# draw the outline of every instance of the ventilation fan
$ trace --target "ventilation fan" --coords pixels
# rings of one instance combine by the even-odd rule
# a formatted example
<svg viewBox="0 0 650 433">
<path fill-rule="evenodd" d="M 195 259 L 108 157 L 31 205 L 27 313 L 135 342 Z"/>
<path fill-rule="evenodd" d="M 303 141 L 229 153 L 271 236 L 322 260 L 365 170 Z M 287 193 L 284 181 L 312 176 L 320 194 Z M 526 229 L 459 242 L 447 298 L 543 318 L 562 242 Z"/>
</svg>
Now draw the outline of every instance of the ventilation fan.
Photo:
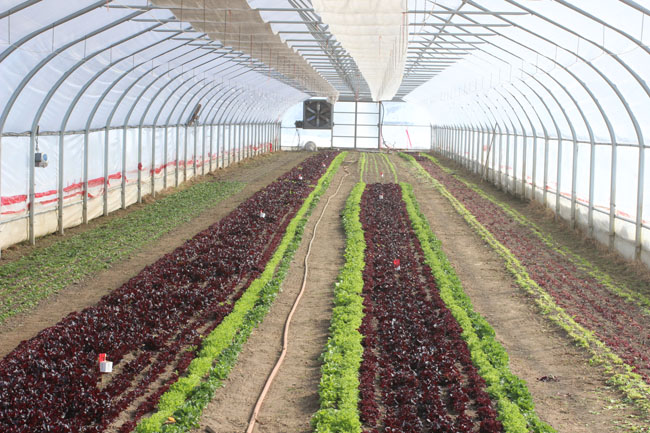
<svg viewBox="0 0 650 433">
<path fill-rule="evenodd" d="M 303 105 L 303 129 L 332 129 L 332 105 L 324 100 L 306 100 Z"/>
</svg>

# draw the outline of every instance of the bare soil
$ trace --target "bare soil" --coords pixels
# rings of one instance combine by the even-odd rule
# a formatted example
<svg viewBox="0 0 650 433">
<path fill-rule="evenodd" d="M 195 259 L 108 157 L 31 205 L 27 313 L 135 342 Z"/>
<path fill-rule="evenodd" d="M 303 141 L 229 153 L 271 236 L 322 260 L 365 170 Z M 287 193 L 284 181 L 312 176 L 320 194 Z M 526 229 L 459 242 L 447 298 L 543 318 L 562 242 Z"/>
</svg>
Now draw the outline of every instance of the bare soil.
<svg viewBox="0 0 650 433">
<path fill-rule="evenodd" d="M 358 180 L 357 154 L 350 154 L 332 181 L 328 191 L 322 196 L 305 229 L 302 242 L 294 257 L 281 291 L 264 321 L 252 334 L 239 356 L 239 360 L 222 388 L 217 390 L 214 398 L 205 411 L 198 432 L 206 431 L 206 426 L 218 433 L 240 433 L 246 430 L 250 416 L 265 382 L 281 352 L 283 328 L 290 310 L 301 287 L 304 273 L 304 260 L 315 225 L 328 199 L 336 190 L 346 172 L 351 173 L 344 179 L 339 193 L 333 197 L 320 222 L 311 251 L 306 289 L 291 323 L 286 358 L 267 395 L 259 415 L 255 431 L 260 433 L 297 432 L 311 432 L 310 417 L 319 409 L 318 390 L 321 364 L 319 358 L 327 340 L 333 299 L 333 285 L 344 261 L 343 256 L 345 238 L 340 219 L 340 215 L 350 191 Z"/>
<path fill-rule="evenodd" d="M 572 344 L 568 337 L 549 321 L 545 320 L 532 300 L 519 288 L 506 270 L 502 259 L 476 235 L 446 199 L 433 189 L 427 180 L 416 177 L 400 157 L 390 157 L 398 168 L 399 178 L 412 184 L 422 211 L 426 216 L 433 231 L 442 243 L 443 249 L 457 273 L 477 312 L 484 316 L 495 330 L 498 341 L 504 346 L 510 358 L 510 366 L 513 373 L 527 382 L 540 417 L 561 432 L 591 433 L 616 431 L 621 426 L 633 421 L 634 411 L 622 403 L 622 395 L 607 385 L 605 376 L 595 367 L 590 366 L 588 356 Z M 558 380 L 545 381 L 540 379 L 552 376 Z"/>
<path fill-rule="evenodd" d="M 240 181 L 246 183 L 243 190 L 223 200 L 216 206 L 208 209 L 192 220 L 180 226 L 151 244 L 144 247 L 130 257 L 114 264 L 111 268 L 71 285 L 46 299 L 30 311 L 10 318 L 0 326 L 0 357 L 3 357 L 22 341 L 33 337 L 41 330 L 57 323 L 68 314 L 94 304 L 103 296 L 118 288 L 145 267 L 176 248 L 199 232 L 221 219 L 254 193 L 265 186 L 310 155 L 305 152 L 279 152 L 258 157 L 252 160 L 240 163 L 193 181 L 224 180 Z M 140 204 L 95 220 L 89 224 L 65 231 L 67 236 L 104 224 L 108 219 L 119 218 L 147 204 Z M 18 253 L 27 254 L 35 248 L 40 248 L 62 238 L 57 235 L 51 235 L 38 242 L 37 246 L 18 246 L 12 253 L 15 260 Z M 157 198 L 163 197 L 161 193 Z"/>
</svg>

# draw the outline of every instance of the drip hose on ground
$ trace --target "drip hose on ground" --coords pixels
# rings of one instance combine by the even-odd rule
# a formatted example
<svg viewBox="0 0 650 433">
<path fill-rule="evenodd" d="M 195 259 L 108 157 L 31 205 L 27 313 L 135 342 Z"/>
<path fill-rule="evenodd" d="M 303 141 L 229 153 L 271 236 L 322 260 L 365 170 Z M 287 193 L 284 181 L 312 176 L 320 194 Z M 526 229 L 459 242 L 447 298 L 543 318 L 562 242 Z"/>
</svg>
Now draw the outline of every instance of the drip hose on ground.
<svg viewBox="0 0 650 433">
<path fill-rule="evenodd" d="M 304 268 L 302 284 L 300 291 L 297 296 L 285 323 L 283 335 L 283 344 L 281 354 L 266 381 L 263 389 L 259 396 L 252 414 L 250 418 L 246 433 L 252 433 L 255 427 L 257 421 L 257 417 L 261 408 L 267 393 L 285 358 L 288 346 L 288 339 L 289 329 L 292 318 L 305 291 L 309 269 L 308 262 L 311 252 L 312 245 L 316 235 L 318 227 L 328 207 L 330 202 L 339 192 L 345 179 L 350 174 L 344 166 L 345 174 L 340 181 L 336 191 L 329 197 L 314 227 L 312 234 L 304 260 Z"/>
</svg>

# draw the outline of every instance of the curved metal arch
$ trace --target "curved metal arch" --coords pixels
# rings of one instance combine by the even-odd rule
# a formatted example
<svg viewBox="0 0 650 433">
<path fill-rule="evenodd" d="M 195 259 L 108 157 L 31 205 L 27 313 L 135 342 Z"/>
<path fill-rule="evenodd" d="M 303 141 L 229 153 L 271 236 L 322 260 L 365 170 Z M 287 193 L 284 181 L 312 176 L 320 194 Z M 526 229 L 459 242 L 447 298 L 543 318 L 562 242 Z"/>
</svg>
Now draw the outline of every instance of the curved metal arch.
<svg viewBox="0 0 650 433">
<path fill-rule="evenodd" d="M 132 103 L 124 119 L 124 127 L 127 127 L 132 116 L 133 112 L 146 92 L 155 84 L 160 80 L 165 78 L 166 74 L 161 74 L 146 85 Z M 189 73 L 191 74 L 197 68 L 203 66 L 221 58 L 222 57 L 211 58 L 204 62 L 197 65 L 186 71 L 184 71 L 170 79 L 167 77 L 168 81 L 164 83 L 158 93 L 154 94 L 156 98 L 160 93 L 163 90 L 173 82 L 184 79 L 183 76 Z M 207 52 L 193 59 L 184 62 L 181 67 L 196 60 L 214 53 L 218 49 L 207 50 Z M 196 78 L 193 74 L 192 76 L 184 81 L 185 82 Z M 148 105 L 148 108 L 156 99 L 152 98 Z M 205 76 L 200 82 L 206 80 Z M 144 121 L 144 117 L 140 123 L 141 125 Z M 178 65 L 177 67 L 173 69 L 178 69 Z"/>
<path fill-rule="evenodd" d="M 621 100 L 632 121 L 639 144 L 636 217 L 635 230 L 635 255 L 638 259 L 641 253 L 642 243 L 643 204 L 644 194 L 645 147 L 645 142 L 642 131 L 636 117 L 624 96 L 619 91 L 602 72 L 591 63 L 585 62 L 590 66 L 612 85 L 617 95 Z M 505 0 L 549 23 L 589 42 L 598 47 L 609 55 L 621 65 L 637 82 L 643 89 L 650 98 L 650 88 L 634 69 L 629 66 L 625 61 L 602 44 L 593 41 L 582 36 L 570 29 L 511 0 Z M 617 29 L 613 29 L 635 43 L 649 54 L 650 50 L 639 41 L 626 33 Z M 575 11 L 590 19 L 612 28 L 609 24 L 605 23 L 598 18 L 579 9 L 575 9 Z M 559 2 L 566 7 L 569 6 L 563 1 Z M 586 61 L 576 53 L 574 53 L 576 57 Z M 610 213 L 615 211 L 610 208 Z M 612 177 L 614 177 L 614 171 L 612 171 Z"/>
<path fill-rule="evenodd" d="M 224 168 L 224 159 L 223 157 L 225 141 L 225 125 L 221 123 L 221 120 L 225 111 L 232 103 L 236 98 L 239 92 L 243 92 L 243 89 L 232 89 L 232 92 L 226 95 L 219 108 L 224 107 L 218 122 L 217 123 L 217 138 L 220 134 L 221 138 L 221 167 Z M 216 118 L 220 111 L 218 108 L 215 112 L 211 122 L 213 125 Z M 217 166 L 219 166 L 219 154 L 218 152 L 217 157 Z"/>
<path fill-rule="evenodd" d="M 486 113 L 486 118 L 491 116 L 494 121 L 493 132 L 494 136 L 493 140 L 497 141 L 496 140 L 497 129 L 500 141 L 501 146 L 502 131 L 501 126 L 495 115 L 487 104 L 486 104 L 484 108 L 478 95 L 475 99 L 478 106 Z M 496 172 L 495 167 L 496 161 L 495 152 L 493 149 L 492 154 L 492 179 L 496 184 Z M 487 115 L 488 111 L 490 114 L 490 116 Z"/>
<path fill-rule="evenodd" d="M 631 120 L 639 143 L 639 150 L 637 196 L 637 212 L 635 236 L 635 254 L 637 258 L 640 256 L 642 239 L 642 213 L 644 186 L 645 146 L 642 132 L 637 119 L 625 97 L 607 75 L 577 53 L 571 51 L 542 36 L 527 29 L 524 30 L 545 41 L 572 54 L 583 62 L 600 76 L 616 94 Z M 505 0 L 549 23 L 591 43 L 610 55 L 630 73 L 650 96 L 647 84 L 620 58 L 600 44 L 585 38 L 564 26 L 550 19 L 509 0 Z M 616 157 L 616 140 L 612 140 L 612 157 L 610 189 L 610 246 L 613 242 L 616 207 L 615 202 L 616 181 L 615 177 Z M 500 19 L 518 28 L 522 27 L 500 15 Z"/>
<path fill-rule="evenodd" d="M 501 171 L 501 168 L 503 160 L 503 131 L 498 123 L 500 131 L 499 142 L 499 152 L 498 171 L 499 175 L 497 184 L 502 190 L 507 186 L 507 182 L 504 186 L 503 175 Z M 494 113 L 500 113 L 499 107 L 486 95 L 488 94 L 483 94 L 484 102 L 483 102 L 488 109 L 496 119 L 497 117 Z M 514 127 L 512 119 L 508 116 L 504 119 L 502 114 L 499 114 L 499 117 L 503 123 L 504 129 L 505 127 L 506 140 L 509 140 L 510 132 L 508 125 L 508 121 Z M 492 111 L 490 107 L 490 103 L 493 103 L 494 105 L 495 112 Z M 480 95 L 478 95 L 477 100 L 479 101 L 481 100 Z M 507 179 L 507 172 L 506 174 L 506 181 Z M 506 171 L 507 169 L 507 163 L 506 165 Z"/>
<path fill-rule="evenodd" d="M 79 68 L 87 63 L 91 59 L 126 42 L 130 41 L 162 25 L 161 22 L 145 29 L 116 42 L 85 56 L 82 60 L 79 61 L 65 72 L 50 89 L 42 101 L 33 120 L 31 128 L 32 133 L 35 133 L 37 127 L 41 117 L 45 110 L 51 99 L 59 88 L 68 78 L 72 74 Z"/>
<path fill-rule="evenodd" d="M 612 146 L 612 154 L 610 170 L 610 201 L 609 228 L 610 246 L 613 246 L 615 233 L 616 197 L 616 183 L 615 170 L 617 162 L 617 154 L 616 150 L 617 144 L 616 135 L 612 124 L 606 112 L 598 99 L 584 81 L 568 68 L 566 68 L 554 59 L 549 57 L 492 28 L 493 32 L 503 38 L 533 52 L 558 66 L 576 80 L 587 93 L 595 104 L 606 125 Z M 590 159 L 590 173 L 589 226 L 593 227 L 593 203 L 594 192 L 592 187 L 595 168 L 595 159 L 593 156 L 593 144 L 592 147 L 592 155 Z M 521 26 L 514 22 L 501 17 L 506 22 L 525 32 L 530 34 L 558 48 L 565 49 L 553 41 L 529 30 L 530 29 Z M 626 109 L 625 101 L 621 100 L 622 96 L 615 85 L 599 71 L 596 71 L 597 75 L 612 89 Z M 479 40 L 489 44 L 517 58 L 521 58 L 513 53 L 479 36 Z M 569 94 L 559 80 L 543 69 L 539 69 L 560 86 Z M 588 63 L 585 59 L 580 57 L 581 60 L 593 69 L 593 66 Z M 546 187 L 544 193 L 544 203 L 546 203 Z M 477 21 L 466 17 L 472 22 L 477 23 Z M 637 247 L 637 254 L 640 250 Z M 532 75 L 524 71 L 531 77 Z M 631 114 L 627 111 L 628 116 Z"/>
<path fill-rule="evenodd" d="M 147 114 L 160 94 L 170 86 L 172 82 L 174 82 L 185 74 L 182 73 L 169 80 L 161 86 L 151 98 L 144 111 L 143 112 L 138 126 L 142 127 L 146 119 Z M 167 105 L 168 102 L 177 91 L 193 79 L 195 79 L 195 76 L 191 76 L 179 84 L 161 104 L 161 108 L 155 116 L 152 124 L 155 126 L 161 113 L 163 108 Z M 139 100 L 143 95 L 158 79 L 154 80 L 147 86 L 143 90 L 140 95 L 132 105 L 132 108 L 138 105 Z M 205 81 L 208 83 L 212 83 L 214 81 L 207 81 L 205 77 L 200 81 Z M 130 115 L 132 114 L 132 110 L 131 110 L 126 120 L 130 119 Z M 209 61 L 202 64 L 201 66 L 209 62 Z M 187 72 L 190 72 L 194 69 L 191 69 Z"/>
<path fill-rule="evenodd" d="M 518 91 L 524 98 L 532 109 L 537 118 L 540 123 L 544 136 L 545 150 L 548 148 L 549 136 L 546 126 L 535 106 L 528 97 L 529 96 L 513 84 L 515 83 L 510 83 L 512 87 Z M 533 167 L 532 178 L 532 199 L 535 199 L 537 187 L 536 174 L 537 176 L 537 137 L 535 137 L 534 143 L 532 167 Z M 541 102 L 551 119 L 553 123 L 557 126 L 557 124 L 549 108 L 537 92 L 521 78 L 518 82 L 521 83 L 531 91 Z M 544 185 L 544 190 L 546 190 L 546 185 Z"/>
<path fill-rule="evenodd" d="M 90 37 L 92 37 L 111 29 L 116 26 L 124 23 L 142 14 L 142 11 L 138 11 L 121 18 L 106 25 L 96 29 L 82 37 L 73 40 L 61 46 L 44 58 L 35 66 L 29 72 L 13 92 L 0 116 L 0 135 L 1 135 L 9 113 L 15 102 L 26 86 L 31 80 L 43 67 L 60 54 L 69 48 L 81 42 Z"/>
<path fill-rule="evenodd" d="M 126 60 L 134 55 L 152 48 L 157 45 L 165 42 L 182 33 L 181 30 L 177 32 L 171 33 L 171 35 L 145 47 L 141 48 L 130 54 L 122 57 L 110 63 L 100 70 L 89 80 L 81 87 L 70 104 L 62 120 L 60 131 L 61 133 L 65 132 L 69 118 L 76 107 L 76 105 L 81 98 L 90 86 L 106 72 L 111 69 L 116 65 Z M 150 61 L 150 60 L 142 62 L 135 66 L 125 73 L 131 72 L 133 70 Z M 182 44 L 162 53 L 161 55 L 165 55 L 179 47 L 186 44 Z M 108 87 L 108 90 L 112 89 L 114 84 Z M 115 84 L 121 77 L 114 81 Z M 100 99 L 103 100 L 104 93 Z"/>
<path fill-rule="evenodd" d="M 0 62 L 1 62 L 15 51 L 35 37 L 47 31 L 55 28 L 65 23 L 81 16 L 96 9 L 100 8 L 106 5 L 106 1 L 100 0 L 69 15 L 59 19 L 40 28 L 26 35 L 22 38 L 9 46 L 4 51 L 0 53 Z M 27 6 L 30 6 L 42 0 L 38 0 Z M 30 3 L 29 1 L 24 3 Z"/>
<path fill-rule="evenodd" d="M 153 131 L 152 140 L 152 168 L 155 164 L 156 134 L 155 135 L 156 128 L 158 128 L 157 124 L 159 117 L 166 105 L 170 98 L 167 98 L 164 104 L 162 104 L 156 115 L 152 124 Z M 152 181 L 151 186 L 152 194 L 155 194 L 155 178 L 153 170 L 152 173 Z M 206 94 L 210 92 L 219 87 L 223 83 L 218 83 L 210 89 L 208 91 Z M 144 119 L 145 113 L 138 128 L 142 128 Z M 194 96 L 200 93 L 203 88 L 196 92 L 190 101 L 194 98 Z M 183 117 L 185 110 L 184 110 L 179 117 L 179 119 Z M 214 83 L 210 81 L 204 88 Z M 183 98 L 182 96 L 177 102 L 178 105 Z M 185 109 L 191 105 L 188 102 Z M 167 128 L 169 125 L 163 125 Z M 177 88 L 174 92 L 179 89 Z M 167 136 L 165 138 L 167 141 Z M 167 146 L 167 143 L 164 144 Z"/>
<path fill-rule="evenodd" d="M 528 113 L 521 102 L 508 88 L 504 87 L 504 91 L 511 95 L 512 97 L 519 106 L 524 114 L 532 130 L 533 142 L 534 149 L 536 149 L 537 143 L 537 131 L 533 122 Z M 527 147 L 527 136 L 528 135 L 524 134 L 524 138 L 522 160 L 522 177 L 521 184 L 522 188 L 521 197 L 524 198 L 526 197 L 526 177 Z M 526 99 L 528 103 L 529 101 Z"/>
<path fill-rule="evenodd" d="M 96 113 L 106 97 L 119 82 L 141 66 L 149 63 L 152 59 L 148 59 L 141 62 L 124 72 L 118 77 L 108 86 L 106 88 L 93 107 L 87 120 L 85 129 L 89 129 Z M 116 106 L 120 104 L 123 99 L 134 86 L 144 77 L 163 65 L 157 65 L 159 66 L 152 67 L 134 79 L 134 80 L 125 91 L 123 91 L 110 114 L 108 118 L 105 126 L 109 128 L 116 110 Z M 165 55 L 178 49 L 186 46 L 197 38 L 180 44 L 161 54 Z M 172 61 L 191 53 L 200 50 L 200 48 L 194 48 L 171 59 Z"/>
<path fill-rule="evenodd" d="M 242 99 L 246 100 L 246 92 L 242 91 L 242 92 L 232 99 L 230 105 L 224 111 L 224 113 L 222 117 L 224 125 L 227 121 L 228 123 L 228 151 L 227 155 L 228 165 L 229 167 L 231 165 L 232 143 L 232 138 L 234 125 L 232 123 L 232 119 L 228 120 L 227 117 L 238 105 L 238 104 L 234 102 L 240 102 L 241 98 Z M 223 133 L 225 143 L 225 126 L 224 126 Z"/>
<path fill-rule="evenodd" d="M 517 129 L 513 120 L 513 117 L 504 104 L 500 103 L 503 98 L 501 95 L 493 99 L 488 97 L 488 93 L 486 92 L 483 97 L 488 101 L 493 104 L 497 112 L 501 112 L 503 117 L 504 115 L 510 124 L 512 131 L 505 124 L 506 130 L 506 142 L 505 165 L 505 183 L 502 181 L 502 185 L 505 191 L 509 191 L 509 184 L 510 168 L 509 164 L 510 152 L 510 146 L 511 136 L 514 136 L 516 144 L 517 133 Z M 521 120 L 517 118 L 517 122 L 521 124 Z M 514 116 L 517 117 L 516 113 L 513 112 Z"/>
<path fill-rule="evenodd" d="M 481 119 L 480 116 L 476 116 L 477 121 L 479 126 L 480 126 L 480 131 L 476 131 L 477 133 L 481 132 L 485 132 L 486 133 L 490 131 L 490 126 L 485 119 Z M 480 165 L 482 161 L 482 160 L 481 156 L 480 158 L 477 150 L 476 158 L 476 162 L 474 162 L 476 168 L 476 164 Z M 481 134 L 481 141 L 484 141 L 484 134 Z M 472 107 L 468 102 L 467 106 L 470 110 Z M 487 114 L 483 113 L 485 114 L 484 118 L 487 118 Z M 474 111 L 473 109 L 472 112 Z M 482 154 L 482 149 L 481 152 Z"/>
<path fill-rule="evenodd" d="M 494 91 L 501 96 L 514 115 L 522 130 L 523 142 L 523 146 L 525 147 L 527 143 L 527 134 L 526 129 L 522 120 L 511 103 L 507 96 L 503 95 L 499 90 L 495 88 Z M 517 145 L 519 136 L 516 132 L 514 136 L 513 151 L 513 162 L 514 160 L 513 171 L 514 194 L 517 195 L 517 178 L 518 158 Z M 527 115 L 524 111 L 524 115 L 528 116 Z"/>
</svg>

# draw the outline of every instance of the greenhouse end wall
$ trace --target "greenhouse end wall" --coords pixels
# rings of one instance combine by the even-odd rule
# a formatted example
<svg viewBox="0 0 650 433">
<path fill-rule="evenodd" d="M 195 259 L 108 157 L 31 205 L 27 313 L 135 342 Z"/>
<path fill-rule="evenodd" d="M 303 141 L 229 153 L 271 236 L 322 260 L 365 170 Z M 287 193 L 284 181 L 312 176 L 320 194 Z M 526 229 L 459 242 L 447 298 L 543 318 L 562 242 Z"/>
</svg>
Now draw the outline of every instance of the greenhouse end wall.
<svg viewBox="0 0 650 433">
<path fill-rule="evenodd" d="M 257 155 L 280 150 L 279 125 L 274 123 L 246 124 L 124 128 L 60 135 L 40 135 L 34 141 L 35 150 L 48 155 L 48 167 L 34 167 L 30 158 L 30 135 L 1 136 L 0 221 L 0 251 L 18 243 L 29 240 L 33 243 L 36 238 L 82 224 L 101 216 L 142 201 L 143 197 L 183 183 L 193 178 Z"/>
</svg>

